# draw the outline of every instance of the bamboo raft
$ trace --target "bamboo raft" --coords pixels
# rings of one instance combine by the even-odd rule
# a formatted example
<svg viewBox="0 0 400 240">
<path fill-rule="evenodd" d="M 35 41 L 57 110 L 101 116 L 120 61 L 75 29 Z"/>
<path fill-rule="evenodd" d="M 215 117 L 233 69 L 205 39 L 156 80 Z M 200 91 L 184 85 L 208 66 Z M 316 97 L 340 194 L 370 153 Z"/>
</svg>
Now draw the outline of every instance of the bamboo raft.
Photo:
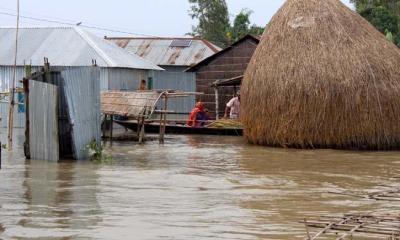
<svg viewBox="0 0 400 240">
<path fill-rule="evenodd" d="M 329 239 L 343 240 L 348 239 L 353 239 L 353 237 L 358 237 L 361 239 L 377 239 L 396 240 L 400 240 L 400 214 L 378 214 L 354 215 L 348 214 L 350 215 L 338 216 L 324 216 L 320 217 L 316 220 L 305 220 L 301 223 L 305 224 L 307 233 L 306 240 Z M 310 229 L 320 229 L 312 235 Z"/>
</svg>

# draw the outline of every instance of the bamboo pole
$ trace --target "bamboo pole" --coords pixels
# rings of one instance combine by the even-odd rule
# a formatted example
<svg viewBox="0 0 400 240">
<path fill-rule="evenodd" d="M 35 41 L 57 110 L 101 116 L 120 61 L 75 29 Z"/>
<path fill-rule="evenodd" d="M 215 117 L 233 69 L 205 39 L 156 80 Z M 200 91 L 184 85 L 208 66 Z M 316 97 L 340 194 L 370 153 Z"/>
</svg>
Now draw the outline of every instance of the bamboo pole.
<svg viewBox="0 0 400 240">
<path fill-rule="evenodd" d="M 13 76 L 12 85 L 10 89 L 10 102 L 9 106 L 8 125 L 8 150 L 11 151 L 13 147 L 13 130 L 14 106 L 15 102 L 14 98 L 16 77 L 17 62 L 18 46 L 18 38 L 19 28 L 20 8 L 20 4 L 19 0 L 17 0 L 17 15 L 16 30 L 15 45 L 14 66 L 14 71 Z"/>
<path fill-rule="evenodd" d="M 216 107 L 215 106 L 216 111 L 215 109 L 216 113 L 216 120 L 219 120 L 219 92 L 217 87 L 214 88 L 215 92 L 215 101 Z"/>
</svg>

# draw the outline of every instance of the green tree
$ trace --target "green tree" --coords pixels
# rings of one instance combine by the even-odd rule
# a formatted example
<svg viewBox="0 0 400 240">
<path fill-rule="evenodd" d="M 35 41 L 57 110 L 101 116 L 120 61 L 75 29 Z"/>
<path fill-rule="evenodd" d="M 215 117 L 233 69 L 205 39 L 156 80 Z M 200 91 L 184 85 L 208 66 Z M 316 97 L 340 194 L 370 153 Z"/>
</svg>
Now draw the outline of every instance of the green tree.
<svg viewBox="0 0 400 240">
<path fill-rule="evenodd" d="M 237 41 L 243 37 L 248 34 L 261 35 L 263 34 L 264 28 L 256 25 L 255 24 L 251 25 L 250 24 L 250 16 L 254 12 L 248 9 L 244 9 L 235 17 L 231 31 L 232 40 L 233 42 Z"/>
<path fill-rule="evenodd" d="M 384 34 L 388 31 L 394 33 L 398 33 L 398 20 L 396 16 L 389 12 L 389 10 L 382 6 L 376 6 L 378 7 L 368 8 L 364 9 L 360 14 L 362 16 L 366 19 L 373 25 L 381 32 Z"/>
<path fill-rule="evenodd" d="M 397 46 L 399 46 L 400 48 L 400 34 L 399 34 L 396 36 L 394 41 L 396 42 Z"/>
<path fill-rule="evenodd" d="M 388 37 L 389 37 L 400 47 L 400 0 L 350 0 L 355 5 L 357 12 L 377 28 L 377 29 Z M 390 32 L 389 36 L 388 35 L 389 31 Z"/>
<path fill-rule="evenodd" d="M 193 35 L 200 36 L 208 40 L 221 47 L 226 47 L 229 43 L 228 33 L 230 28 L 229 15 L 228 8 L 225 0 L 188 0 L 191 5 L 190 13 L 189 13 L 192 18 L 198 20 L 198 25 L 193 28 Z"/>
<path fill-rule="evenodd" d="M 248 9 L 244 9 L 234 18 L 232 27 L 229 20 L 229 12 L 225 0 L 189 0 L 191 7 L 189 14 L 194 19 L 198 20 L 198 25 L 193 28 L 193 32 L 189 34 L 196 36 L 199 36 L 208 40 L 221 47 L 225 47 L 241 38 L 247 34 L 261 35 L 265 28 L 255 25 L 256 24 L 251 25 L 250 16 L 254 12 Z"/>
<path fill-rule="evenodd" d="M 247 9 L 243 9 L 235 18 L 233 24 L 231 32 L 233 42 L 238 40 L 244 36 L 249 33 L 250 25 L 250 16 L 252 13 L 252 11 Z"/>
<path fill-rule="evenodd" d="M 386 35 L 387 40 L 388 40 L 393 43 L 394 43 L 393 35 L 389 30 L 388 32 L 387 30 Z"/>
<path fill-rule="evenodd" d="M 264 31 L 264 27 L 258 26 L 254 24 L 250 27 L 250 29 L 249 33 L 255 35 L 262 35 Z"/>
</svg>

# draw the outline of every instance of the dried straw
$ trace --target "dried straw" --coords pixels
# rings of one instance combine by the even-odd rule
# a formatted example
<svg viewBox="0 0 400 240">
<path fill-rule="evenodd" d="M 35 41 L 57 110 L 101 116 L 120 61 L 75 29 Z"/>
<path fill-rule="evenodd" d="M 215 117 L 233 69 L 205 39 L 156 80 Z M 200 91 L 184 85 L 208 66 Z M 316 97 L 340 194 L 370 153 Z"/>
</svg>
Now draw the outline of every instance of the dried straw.
<svg viewBox="0 0 400 240">
<path fill-rule="evenodd" d="M 254 144 L 300 148 L 378 149 L 383 150 L 400 148 L 400 50 L 358 14 L 349 9 L 338 0 L 288 0 L 273 18 L 268 26 L 246 72 L 242 88 L 242 119 L 245 129 L 245 135 L 248 141 Z"/>
</svg>

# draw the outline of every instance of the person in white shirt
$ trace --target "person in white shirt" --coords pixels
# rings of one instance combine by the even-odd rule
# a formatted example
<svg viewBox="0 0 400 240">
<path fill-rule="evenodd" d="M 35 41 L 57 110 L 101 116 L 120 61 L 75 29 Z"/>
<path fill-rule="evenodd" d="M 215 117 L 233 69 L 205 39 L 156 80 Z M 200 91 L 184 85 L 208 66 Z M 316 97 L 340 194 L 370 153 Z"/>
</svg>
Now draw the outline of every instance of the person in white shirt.
<svg viewBox="0 0 400 240">
<path fill-rule="evenodd" d="M 238 91 L 235 97 L 232 98 L 227 104 L 225 110 L 224 118 L 227 118 L 229 112 L 229 118 L 232 119 L 239 119 L 240 115 L 240 91 Z"/>
</svg>

